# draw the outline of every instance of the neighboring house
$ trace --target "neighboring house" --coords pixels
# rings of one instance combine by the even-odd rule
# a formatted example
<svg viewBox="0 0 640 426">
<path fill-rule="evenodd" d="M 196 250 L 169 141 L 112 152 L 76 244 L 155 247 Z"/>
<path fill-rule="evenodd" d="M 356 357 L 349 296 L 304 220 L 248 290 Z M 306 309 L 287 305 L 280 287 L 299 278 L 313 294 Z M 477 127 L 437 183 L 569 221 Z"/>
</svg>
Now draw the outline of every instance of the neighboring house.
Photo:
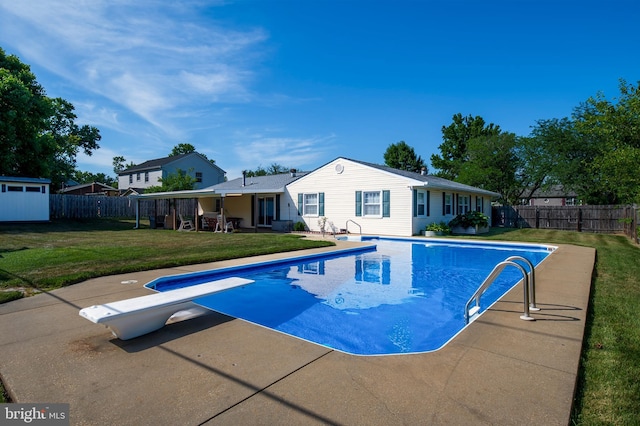
<svg viewBox="0 0 640 426">
<path fill-rule="evenodd" d="M 93 183 L 82 184 L 66 187 L 60 191 L 61 194 L 72 195 L 92 195 L 115 196 L 119 196 L 119 190 L 108 185 L 98 182 L 91 182 Z"/>
<path fill-rule="evenodd" d="M 165 179 L 168 175 L 177 173 L 178 169 L 182 170 L 197 180 L 193 189 L 200 189 L 224 182 L 226 172 L 200 154 L 194 152 L 190 153 L 150 160 L 122 171 L 118 172 L 118 186 L 123 193 L 127 188 L 134 188 L 141 190 L 154 186 L 161 186 L 160 178 Z"/>
<path fill-rule="evenodd" d="M 285 227 L 300 221 L 311 231 L 319 231 L 321 218 L 327 217 L 326 232 L 345 230 L 354 233 L 408 236 L 420 234 L 429 223 L 452 220 L 456 214 L 474 210 L 480 211 L 491 218 L 491 203 L 499 194 L 432 176 L 395 169 L 388 167 L 345 158 L 338 158 L 309 173 L 296 173 L 236 179 L 200 190 L 140 195 L 137 199 L 197 198 L 199 202 L 198 215 L 208 215 L 223 212 L 226 217 L 232 218 L 244 228 L 270 227 L 279 229 L 285 222 Z"/>
<path fill-rule="evenodd" d="M 555 185 L 547 189 L 539 189 L 534 192 L 529 200 L 525 199 L 521 200 L 523 205 L 538 206 L 574 206 L 580 204 L 577 193 L 574 191 L 566 191 L 562 185 Z"/>
<path fill-rule="evenodd" d="M 0 176 L 0 221 L 50 221 L 49 209 L 50 179 L 13 177 Z"/>
</svg>

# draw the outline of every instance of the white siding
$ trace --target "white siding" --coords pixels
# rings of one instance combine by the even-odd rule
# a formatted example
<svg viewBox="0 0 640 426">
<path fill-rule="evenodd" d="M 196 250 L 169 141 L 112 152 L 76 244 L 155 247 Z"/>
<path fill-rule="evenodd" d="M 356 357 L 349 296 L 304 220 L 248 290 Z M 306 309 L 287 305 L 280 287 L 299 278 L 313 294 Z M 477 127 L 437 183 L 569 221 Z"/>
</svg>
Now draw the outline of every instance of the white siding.
<svg viewBox="0 0 640 426">
<path fill-rule="evenodd" d="M 1 184 L 5 186 L 5 191 L 0 193 L 0 221 L 49 221 L 49 184 L 2 181 Z M 9 187 L 20 187 L 23 189 L 18 192 L 8 190 Z M 27 187 L 32 188 L 31 192 L 26 190 Z M 45 193 L 41 192 L 44 185 Z"/>
<path fill-rule="evenodd" d="M 408 185 L 409 180 L 399 176 L 344 159 L 337 159 L 294 182 L 287 186 L 287 190 L 291 198 L 287 201 L 298 208 L 298 193 L 324 193 L 324 217 L 338 229 L 343 229 L 347 227 L 347 221 L 352 220 L 361 226 L 363 234 L 375 234 L 409 236 L 414 233 L 412 222 L 412 210 L 413 190 Z M 381 191 L 390 190 L 390 217 L 373 218 L 355 215 L 355 191 Z M 311 231 L 319 231 L 318 216 L 299 216 L 296 209 L 294 222 L 302 220 Z M 348 228 L 350 232 L 359 232 L 358 227 L 350 222 Z M 339 163 L 343 168 L 340 173 L 335 169 Z"/>
</svg>

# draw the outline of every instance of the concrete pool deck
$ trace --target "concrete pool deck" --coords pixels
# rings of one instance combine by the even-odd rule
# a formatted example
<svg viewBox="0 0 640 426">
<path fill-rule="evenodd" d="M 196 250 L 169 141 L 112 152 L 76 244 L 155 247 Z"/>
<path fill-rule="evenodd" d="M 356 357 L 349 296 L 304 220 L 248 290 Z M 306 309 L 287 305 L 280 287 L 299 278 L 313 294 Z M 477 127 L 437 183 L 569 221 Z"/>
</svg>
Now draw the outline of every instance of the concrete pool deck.
<svg viewBox="0 0 640 426">
<path fill-rule="evenodd" d="M 430 424 L 568 425 L 578 370 L 595 258 L 595 249 L 560 244 L 559 249 L 536 269 L 538 312 L 531 312 L 536 321 L 522 321 L 522 285 L 518 285 L 440 351 L 421 354 L 368 357 L 352 356 L 213 312 L 207 315 L 165 326 L 162 330 L 124 342 L 113 337 L 110 331 L 79 316 L 77 311 L 88 306 L 149 294 L 142 286 L 156 277 L 283 257 L 300 256 L 300 252 L 95 278 L 69 287 L 0 305 L 0 375 L 14 403 L 69 403 L 71 425 L 143 425 L 330 424 L 353 425 Z M 359 243 L 337 241 L 338 248 Z M 314 253 L 336 248 L 309 250 Z M 122 284 L 135 279 L 138 283 Z"/>
</svg>

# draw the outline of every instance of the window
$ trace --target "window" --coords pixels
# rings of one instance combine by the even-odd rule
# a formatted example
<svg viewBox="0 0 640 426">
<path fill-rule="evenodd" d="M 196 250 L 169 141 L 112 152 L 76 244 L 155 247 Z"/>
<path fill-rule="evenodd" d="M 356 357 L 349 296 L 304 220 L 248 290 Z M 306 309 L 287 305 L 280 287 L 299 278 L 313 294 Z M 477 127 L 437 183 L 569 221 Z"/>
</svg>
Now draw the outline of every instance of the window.
<svg viewBox="0 0 640 426">
<path fill-rule="evenodd" d="M 458 199 L 458 206 L 459 214 L 464 214 L 468 212 L 470 208 L 470 196 L 459 196 Z"/>
<path fill-rule="evenodd" d="M 132 184 L 133 182 L 133 174 L 130 174 L 129 177 L 129 184 Z"/>
<path fill-rule="evenodd" d="M 443 193 L 443 215 L 451 215 L 452 213 L 452 194 L 449 194 Z"/>
<path fill-rule="evenodd" d="M 309 194 L 303 194 L 303 216 L 318 216 L 318 193 L 313 193 Z"/>
<path fill-rule="evenodd" d="M 41 190 L 40 187 L 30 186 L 26 186 L 25 189 L 26 192 L 33 192 L 40 193 Z"/>
<path fill-rule="evenodd" d="M 7 191 L 12 192 L 23 192 L 23 186 L 19 186 L 9 185 L 7 187 Z"/>
<path fill-rule="evenodd" d="M 413 217 L 426 217 L 430 215 L 430 191 L 424 191 L 413 189 L 413 195 L 414 199 L 413 200 L 414 205 L 413 208 Z"/>
<path fill-rule="evenodd" d="M 195 173 L 196 181 L 196 182 L 201 183 L 202 181 L 202 172 L 197 172 Z"/>
<path fill-rule="evenodd" d="M 144 179 L 145 182 L 149 182 L 149 172 L 145 172 Z"/>
<path fill-rule="evenodd" d="M 368 216 L 381 217 L 382 207 L 382 199 L 380 191 L 364 191 L 363 194 L 363 216 L 367 217 Z"/>
<path fill-rule="evenodd" d="M 298 214 L 304 216 L 324 216 L 324 192 L 318 193 L 298 193 Z"/>
<path fill-rule="evenodd" d="M 476 197 L 476 211 L 479 212 L 483 213 L 483 197 L 477 196 Z"/>
<path fill-rule="evenodd" d="M 136 180 L 139 182 L 141 179 L 140 173 L 137 173 L 136 176 Z"/>
<path fill-rule="evenodd" d="M 390 190 L 384 190 L 380 191 L 355 191 L 355 215 L 359 217 L 390 217 Z"/>
<path fill-rule="evenodd" d="M 421 191 L 417 191 L 417 213 L 419 217 L 424 217 L 426 214 L 426 196 L 425 192 Z"/>
</svg>

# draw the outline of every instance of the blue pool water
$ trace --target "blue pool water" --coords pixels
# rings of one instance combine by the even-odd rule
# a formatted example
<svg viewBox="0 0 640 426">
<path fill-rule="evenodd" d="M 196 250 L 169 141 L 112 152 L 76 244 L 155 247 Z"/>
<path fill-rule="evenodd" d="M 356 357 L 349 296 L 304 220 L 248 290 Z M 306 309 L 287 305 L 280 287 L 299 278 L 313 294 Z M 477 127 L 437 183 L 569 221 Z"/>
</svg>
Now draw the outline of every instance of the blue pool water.
<svg viewBox="0 0 640 426">
<path fill-rule="evenodd" d="M 464 310 L 465 304 L 496 264 L 513 255 L 524 256 L 536 266 L 552 252 L 547 246 L 441 242 L 418 239 L 385 239 L 371 238 L 376 247 L 359 248 L 348 253 L 307 257 L 281 262 L 274 262 L 160 278 L 146 285 L 160 292 L 232 276 L 250 278 L 254 283 L 195 300 L 198 305 L 344 352 L 361 355 L 376 355 L 425 352 L 439 349 L 465 327 Z M 501 297 L 523 277 L 516 268 L 506 268 L 482 297 L 483 310 Z"/>
</svg>

